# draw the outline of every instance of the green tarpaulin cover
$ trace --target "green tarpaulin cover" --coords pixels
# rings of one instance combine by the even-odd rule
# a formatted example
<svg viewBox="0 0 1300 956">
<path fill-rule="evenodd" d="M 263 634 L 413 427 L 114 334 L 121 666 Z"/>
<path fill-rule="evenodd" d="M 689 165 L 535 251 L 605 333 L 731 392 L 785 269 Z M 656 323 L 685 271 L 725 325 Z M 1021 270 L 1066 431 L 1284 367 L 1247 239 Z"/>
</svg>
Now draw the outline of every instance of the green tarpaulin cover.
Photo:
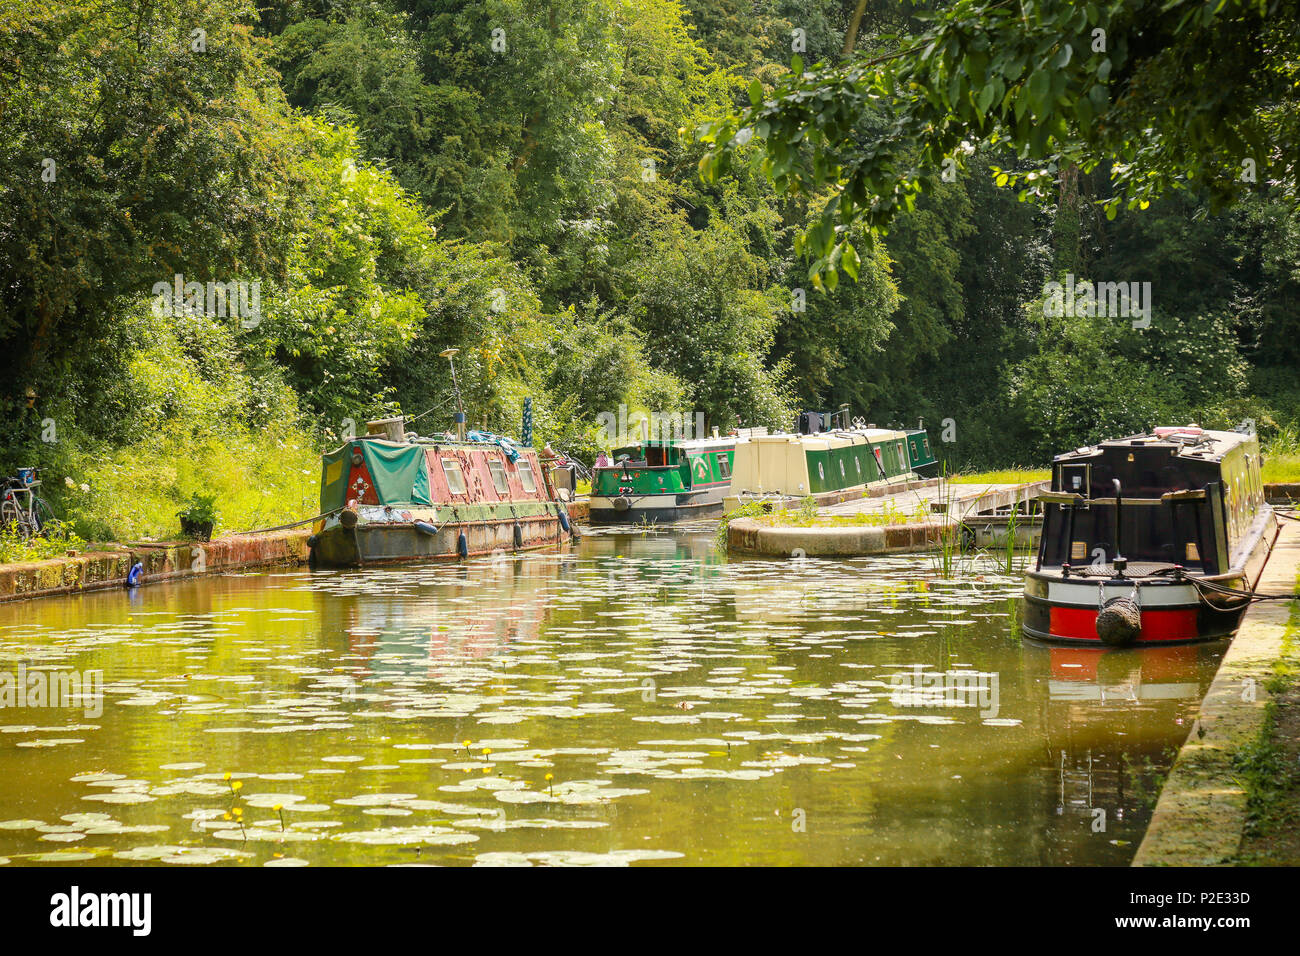
<svg viewBox="0 0 1300 956">
<path fill-rule="evenodd" d="M 373 441 L 365 441 L 362 445 L 368 471 L 371 475 L 380 505 L 430 505 L 429 482 L 424 446 Z"/>
<path fill-rule="evenodd" d="M 350 472 L 351 445 L 347 444 L 332 452 L 322 455 L 322 473 L 320 499 L 320 510 L 322 514 L 344 507 L 347 499 L 347 484 Z"/>
<path fill-rule="evenodd" d="M 359 443 L 379 503 L 385 505 L 430 505 L 429 482 L 424 446 L 370 440 Z M 348 496 L 347 483 L 351 468 L 350 460 L 354 447 L 349 444 L 322 457 L 321 513 L 344 507 Z"/>
</svg>

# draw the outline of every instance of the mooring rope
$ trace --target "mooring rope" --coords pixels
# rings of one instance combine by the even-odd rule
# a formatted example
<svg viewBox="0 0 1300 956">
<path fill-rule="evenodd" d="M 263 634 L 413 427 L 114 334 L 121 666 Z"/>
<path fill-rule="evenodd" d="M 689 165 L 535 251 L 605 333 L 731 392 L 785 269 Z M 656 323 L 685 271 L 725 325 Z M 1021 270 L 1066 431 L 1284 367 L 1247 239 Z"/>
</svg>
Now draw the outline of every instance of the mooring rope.
<svg viewBox="0 0 1300 956">
<path fill-rule="evenodd" d="M 1191 575 L 1186 575 L 1187 580 L 1194 586 L 1202 600 L 1210 607 L 1218 607 L 1206 597 L 1206 592 L 1218 596 L 1236 599 L 1248 603 L 1270 600 L 1284 600 L 1288 601 L 1300 598 L 1300 592 L 1296 592 L 1284 594 L 1262 594 L 1254 590 L 1244 591 L 1222 585 Z"/>
<path fill-rule="evenodd" d="M 337 508 L 330 511 L 299 521 L 272 527 L 257 529 L 246 531 L 232 532 L 231 536 L 261 534 L 281 530 L 285 530 L 314 522 L 331 516 L 344 510 L 344 508 Z"/>
</svg>

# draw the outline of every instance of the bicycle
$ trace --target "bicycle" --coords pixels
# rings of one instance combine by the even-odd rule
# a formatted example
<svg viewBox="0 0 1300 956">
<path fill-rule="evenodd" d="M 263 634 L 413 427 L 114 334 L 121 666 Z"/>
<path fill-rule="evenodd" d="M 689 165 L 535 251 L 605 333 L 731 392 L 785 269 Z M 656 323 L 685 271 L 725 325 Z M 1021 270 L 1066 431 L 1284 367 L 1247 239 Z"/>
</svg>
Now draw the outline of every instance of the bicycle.
<svg viewBox="0 0 1300 956">
<path fill-rule="evenodd" d="M 21 537 L 26 539 L 40 534 L 43 526 L 39 509 L 44 504 L 34 491 L 41 483 L 34 468 L 20 468 L 18 477 L 6 478 L 0 492 L 0 528 L 15 528 Z"/>
</svg>

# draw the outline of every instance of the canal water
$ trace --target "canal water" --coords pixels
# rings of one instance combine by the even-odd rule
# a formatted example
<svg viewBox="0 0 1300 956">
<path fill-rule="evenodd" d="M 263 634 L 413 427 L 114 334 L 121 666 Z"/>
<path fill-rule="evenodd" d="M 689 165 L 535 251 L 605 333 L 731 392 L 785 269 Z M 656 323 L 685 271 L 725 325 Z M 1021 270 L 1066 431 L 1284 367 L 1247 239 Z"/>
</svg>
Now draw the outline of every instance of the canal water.
<svg viewBox="0 0 1300 956">
<path fill-rule="evenodd" d="M 1020 578 L 977 567 L 960 580 L 940 580 L 932 557 L 920 555 L 840 561 L 728 561 L 714 550 L 711 529 L 591 534 L 569 550 L 397 569 L 233 574 L 0 607 L 0 770 L 0 864 L 195 865 L 415 864 L 1127 864 L 1137 849 L 1158 788 L 1225 648 L 1220 644 L 1131 651 L 1049 648 L 1021 639 L 1017 625 Z"/>
</svg>

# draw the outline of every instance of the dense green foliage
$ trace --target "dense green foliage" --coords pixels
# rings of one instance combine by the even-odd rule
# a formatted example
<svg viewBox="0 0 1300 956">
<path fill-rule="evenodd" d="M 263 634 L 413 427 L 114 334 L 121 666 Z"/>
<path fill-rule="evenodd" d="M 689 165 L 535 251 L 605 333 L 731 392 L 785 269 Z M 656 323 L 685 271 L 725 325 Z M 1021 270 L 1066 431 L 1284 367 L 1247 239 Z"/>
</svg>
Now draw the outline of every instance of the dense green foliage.
<svg viewBox="0 0 1300 956">
<path fill-rule="evenodd" d="M 1276 25 L 1287 4 L 1195 4 L 1026 2 L 1024 18 L 1003 4 L 959 1 L 926 22 L 891 3 L 869 2 L 850 57 L 842 53 L 856 0 L 153 0 L 0 0 L 0 418 L 0 469 L 40 465 L 48 498 L 85 538 L 175 535 L 177 512 L 196 494 L 215 494 L 218 528 L 266 526 L 313 514 L 318 450 L 370 418 L 402 410 L 427 433 L 447 428 L 453 391 L 443 350 L 451 347 L 473 424 L 517 434 L 524 398 L 534 398 L 535 437 L 589 457 L 601 439 L 596 416 L 620 409 L 704 413 L 710 426 L 789 425 L 794 410 L 848 405 L 877 424 L 925 419 L 939 452 L 955 467 L 1040 464 L 1052 451 L 1112 432 L 1195 418 L 1217 426 L 1255 417 L 1268 438 L 1300 425 L 1300 237 L 1294 205 L 1295 37 Z M 1043 283 L 1067 277 L 1152 284 L 1150 327 L 1111 317 L 1051 315 Z M 206 309 L 167 308 L 175 275 L 206 288 Z M 233 291 L 215 316 L 210 285 L 257 284 L 256 309 Z M 1074 36 L 1096 20 L 1109 31 L 1107 58 Z M 1211 177 L 1241 162 L 1258 155 L 1256 183 Z M 1208 30 L 1222 42 L 1193 64 Z"/>
</svg>

